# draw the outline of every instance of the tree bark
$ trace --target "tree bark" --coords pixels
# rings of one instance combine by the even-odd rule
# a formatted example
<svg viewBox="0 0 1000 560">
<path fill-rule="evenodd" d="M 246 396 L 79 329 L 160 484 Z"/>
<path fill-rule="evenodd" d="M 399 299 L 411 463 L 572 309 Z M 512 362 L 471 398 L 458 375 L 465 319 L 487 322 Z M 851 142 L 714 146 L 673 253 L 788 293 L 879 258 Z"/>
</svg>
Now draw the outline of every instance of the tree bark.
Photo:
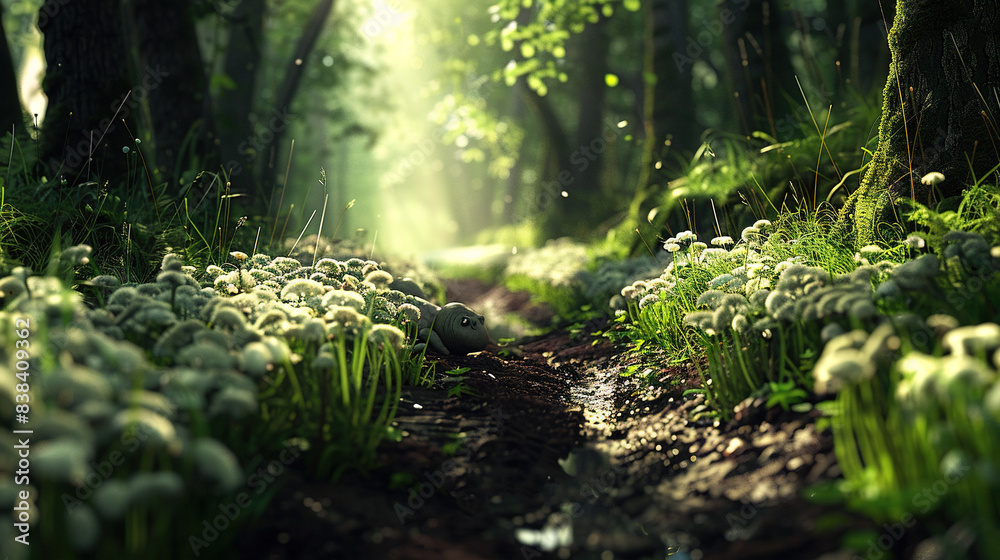
<svg viewBox="0 0 1000 560">
<path fill-rule="evenodd" d="M 878 147 L 857 191 L 853 193 L 841 212 L 839 225 L 845 233 L 853 228 L 854 244 L 859 247 L 898 235 L 900 231 L 895 204 L 898 199 L 911 197 L 924 204 L 934 204 L 946 198 L 957 196 L 975 179 L 984 177 L 1000 160 L 1000 137 L 997 120 L 1000 115 L 1000 106 L 994 92 L 1000 85 L 1000 14 L 996 3 L 977 0 L 932 1 L 928 0 L 899 0 L 889 39 L 892 62 L 884 92 Z M 935 186 L 922 184 L 921 177 L 930 172 L 944 173 L 945 181 Z"/>
<path fill-rule="evenodd" d="M 22 128 L 24 124 L 24 117 L 19 97 L 16 76 L 9 48 L 3 26 L 3 6 L 0 4 L 0 137 L 13 128 Z"/>
<path fill-rule="evenodd" d="M 630 253 L 642 242 L 635 234 L 635 229 L 646 223 L 642 218 L 648 213 L 656 162 L 662 159 L 668 150 L 679 151 L 694 149 L 698 142 L 691 85 L 693 60 L 690 56 L 685 56 L 689 34 L 688 19 L 688 5 L 686 0 L 653 0 L 645 6 L 643 78 L 641 110 L 644 139 L 640 170 L 635 193 L 629 207 L 626 221 L 611 234 L 632 241 L 628 244 Z"/>
<path fill-rule="evenodd" d="M 607 19 L 602 18 L 595 23 L 588 25 L 576 39 L 577 45 L 576 56 L 580 63 L 580 83 L 575 140 L 570 158 L 572 167 L 566 168 L 572 175 L 572 182 L 564 187 L 569 197 L 556 206 L 559 211 L 552 216 L 557 220 L 552 230 L 563 235 L 585 236 L 591 228 L 594 202 L 601 189 L 601 176 L 608 144 L 603 132 L 606 85 L 605 81 L 608 70 L 607 57 L 609 43 Z"/>
<path fill-rule="evenodd" d="M 220 144 L 220 150 L 225 169 L 235 174 L 252 163 L 246 156 L 247 145 L 255 138 L 252 116 L 254 108 L 254 97 L 260 64 L 265 6 L 264 0 L 241 0 L 234 10 L 229 28 L 229 40 L 227 45 L 223 71 L 231 83 L 220 92 L 215 114 Z"/>
<path fill-rule="evenodd" d="M 170 172 L 174 185 L 180 173 L 191 167 L 212 167 L 212 147 L 204 74 L 204 67 L 197 40 L 190 0 L 163 2 L 159 0 L 129 0 L 122 4 L 127 7 L 132 45 L 136 62 L 132 94 L 137 99 L 142 98 L 152 136 L 155 167 L 164 176 Z"/>
<path fill-rule="evenodd" d="M 287 65 L 286 73 L 276 95 L 273 110 L 275 115 L 287 115 L 297 92 L 309 57 L 315 46 L 327 19 L 334 6 L 335 0 L 320 0 L 313 11 L 311 17 L 304 30 Z M 278 157 L 276 152 L 282 141 L 287 127 L 287 122 L 282 118 L 280 126 L 271 126 L 260 157 L 261 163 L 259 184 L 264 188 L 264 202 L 268 202 L 273 198 Z"/>
<path fill-rule="evenodd" d="M 135 99 L 127 95 L 131 88 L 127 69 L 121 13 L 118 0 L 80 0 L 66 3 L 55 0 L 47 0 L 39 12 L 39 27 L 44 35 L 44 50 L 47 68 L 43 85 L 48 101 L 39 145 L 41 162 L 51 172 L 61 175 L 71 184 L 92 179 L 91 175 L 107 179 L 124 177 L 127 171 L 126 158 L 122 156 L 122 147 L 131 144 L 130 136 L 121 122 L 135 105 Z"/>
</svg>

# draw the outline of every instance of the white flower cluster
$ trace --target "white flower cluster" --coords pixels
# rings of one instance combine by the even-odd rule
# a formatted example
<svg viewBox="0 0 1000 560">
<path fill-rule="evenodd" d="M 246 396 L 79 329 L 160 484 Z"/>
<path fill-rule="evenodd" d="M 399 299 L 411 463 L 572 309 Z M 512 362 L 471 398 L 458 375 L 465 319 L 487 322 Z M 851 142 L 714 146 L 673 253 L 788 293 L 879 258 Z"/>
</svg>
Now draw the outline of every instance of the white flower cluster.
<svg viewBox="0 0 1000 560">
<path fill-rule="evenodd" d="M 976 325 L 958 326 L 957 320 L 948 316 L 931 316 L 925 321 L 913 315 L 905 317 L 897 317 L 882 323 L 869 334 L 863 330 L 855 330 L 835 336 L 826 345 L 814 369 L 815 389 L 818 394 L 834 393 L 845 387 L 870 379 L 880 370 L 894 369 L 900 378 L 895 393 L 901 404 L 910 409 L 927 411 L 952 406 L 957 395 L 980 395 L 987 410 L 996 417 L 1000 417 L 1000 340 L 1000 326 L 991 322 Z M 945 354 L 939 356 L 911 350 L 899 357 L 900 333 L 912 333 L 921 330 L 932 333 Z"/>
<path fill-rule="evenodd" d="M 509 259 L 504 276 L 523 276 L 535 281 L 558 288 L 579 288 L 581 284 L 581 275 L 586 269 L 590 261 L 586 246 L 566 237 L 547 241 L 545 245 L 537 249 L 518 252 Z"/>
<path fill-rule="evenodd" d="M 701 307 L 708 307 L 712 310 L 691 312 L 685 318 L 685 323 L 700 328 L 710 334 L 725 334 L 731 329 L 743 334 L 754 332 L 769 339 L 777 327 L 798 322 L 808 323 L 817 321 L 830 322 L 843 316 L 869 322 L 879 314 L 872 297 L 872 280 L 881 272 L 875 267 L 860 267 L 853 272 L 834 279 L 822 269 L 788 261 L 784 261 L 773 269 L 782 271 L 773 289 L 757 288 L 749 295 L 739 292 L 733 293 L 717 289 L 711 289 L 703 293 L 696 303 Z M 745 289 L 746 285 L 734 275 L 724 275 L 712 281 L 727 289 Z M 734 272 L 749 276 L 750 265 Z M 833 336 L 829 330 L 826 335 Z"/>
<path fill-rule="evenodd" d="M 419 311 L 404 294 L 388 289 L 393 277 L 372 261 L 323 259 L 314 267 L 305 267 L 293 259 L 234 253 L 233 270 L 210 266 L 199 284 L 179 256 L 168 253 L 154 282 L 123 285 L 111 276 L 99 276 L 84 284 L 104 301 L 104 307 L 86 308 L 80 293 L 66 288 L 58 278 L 33 276 L 23 268 L 0 280 L 4 308 L 0 313 L 0 369 L 11 370 L 19 359 L 14 352 L 14 319 L 29 319 L 33 335 L 43 333 L 47 341 L 31 354 L 34 369 L 47 363 L 44 375 L 33 376 L 32 425 L 40 435 L 32 449 L 38 480 L 79 486 L 92 469 L 89 463 L 129 434 L 142 434 L 141 447 L 191 466 L 174 471 L 165 463 L 159 469 L 105 481 L 88 502 L 76 508 L 98 535 L 102 520 L 119 519 L 130 507 L 163 500 L 182 493 L 229 492 L 245 480 L 235 456 L 220 441 L 194 434 L 190 423 L 200 415 L 200 422 L 226 422 L 258 414 L 258 383 L 278 370 L 309 357 L 312 367 L 332 367 L 330 339 L 364 335 L 376 346 L 402 349 L 407 336 L 396 326 L 419 320 Z M 10 372 L 0 377 L 0 410 L 14 410 L 17 378 Z M 60 258 L 78 264 L 90 249 L 68 248 Z"/>
<path fill-rule="evenodd" d="M 706 287 L 711 290 L 739 294 L 749 298 L 759 291 L 771 288 L 772 284 L 785 269 L 802 261 L 803 257 L 794 257 L 775 263 L 773 258 L 761 250 L 761 243 L 764 239 L 762 232 L 771 226 L 768 220 L 758 220 L 754 225 L 744 229 L 743 242 L 737 245 L 730 236 L 719 236 L 711 240 L 712 247 L 698 241 L 697 235 L 690 231 L 683 231 L 665 241 L 664 248 L 672 254 L 672 260 L 659 277 L 650 280 L 640 279 L 623 288 L 620 293 L 626 303 L 633 303 L 642 308 L 661 299 L 671 297 L 683 270 L 690 266 L 710 266 L 717 271 L 720 266 L 730 270 L 709 280 Z"/>
</svg>

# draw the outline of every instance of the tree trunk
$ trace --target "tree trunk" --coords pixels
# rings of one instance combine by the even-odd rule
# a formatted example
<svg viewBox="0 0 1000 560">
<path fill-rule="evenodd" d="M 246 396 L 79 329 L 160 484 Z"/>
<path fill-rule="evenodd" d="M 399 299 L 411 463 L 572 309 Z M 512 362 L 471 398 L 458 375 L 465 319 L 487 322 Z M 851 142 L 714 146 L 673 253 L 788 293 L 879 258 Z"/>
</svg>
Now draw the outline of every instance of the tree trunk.
<svg viewBox="0 0 1000 560">
<path fill-rule="evenodd" d="M 39 145 L 41 162 L 48 170 L 65 178 L 70 184 L 90 180 L 92 175 L 107 179 L 123 178 L 127 171 L 127 160 L 122 154 L 122 147 L 131 145 L 131 137 L 121 122 L 135 105 L 135 98 L 127 95 L 130 89 L 129 77 L 123 55 L 126 51 L 121 22 L 121 14 L 118 0 L 80 0 L 66 3 L 55 0 L 48 0 L 40 10 L 38 24 L 44 36 L 44 48 L 47 70 L 43 85 L 48 101 Z"/>
<path fill-rule="evenodd" d="M 692 64 L 679 65 L 674 62 L 672 54 L 683 47 L 688 31 L 688 0 L 651 0 L 651 27 L 647 40 L 647 57 L 651 57 L 650 61 L 653 75 L 643 80 L 652 91 L 651 112 L 653 130 L 652 145 L 655 157 L 660 157 L 668 149 L 674 152 L 694 151 L 698 146 L 698 136 L 692 90 Z M 655 77 L 652 84 L 648 83 L 651 77 Z"/>
<path fill-rule="evenodd" d="M 155 166 L 164 178 L 174 179 L 170 184 L 176 184 L 179 174 L 191 167 L 211 167 L 214 162 L 204 161 L 212 152 L 208 125 L 210 113 L 205 92 L 204 68 L 196 36 L 190 0 L 163 2 L 159 0 L 131 0 L 122 4 L 127 7 L 130 24 L 131 43 L 136 62 L 132 95 L 143 103 L 152 135 Z"/>
<path fill-rule="evenodd" d="M 3 6 L 0 4 L 0 138 L 13 127 L 22 128 L 24 124 L 24 119 L 18 92 L 16 76 L 3 26 Z"/>
<path fill-rule="evenodd" d="M 220 149 L 224 168 L 235 177 L 253 162 L 248 156 L 248 147 L 254 140 L 254 129 L 252 117 L 258 72 L 260 65 L 265 7 L 265 0 L 241 0 L 234 10 L 229 28 L 229 36 L 223 70 L 230 83 L 224 85 L 219 94 L 215 112 L 216 125 L 220 141 Z M 253 177 L 243 177 L 252 181 Z M 251 185 L 256 190 L 257 185 Z"/>
<path fill-rule="evenodd" d="M 541 214 L 547 213 L 551 216 L 560 212 L 552 207 L 561 204 L 563 199 L 561 195 L 562 191 L 573 182 L 572 167 L 569 138 L 548 97 L 543 97 L 519 82 L 516 90 L 522 100 L 536 112 L 546 141 L 546 156 L 543 161 L 543 170 L 540 176 L 541 180 L 534 195 L 534 203 L 531 209 Z M 549 218 L 545 220 L 547 226 L 546 236 L 559 234 L 553 226 L 553 220 Z"/>
<path fill-rule="evenodd" d="M 960 195 L 965 187 L 976 178 L 982 178 L 1000 161 L 997 119 L 1000 109 L 994 92 L 1000 85 L 1000 39 L 997 32 L 999 12 L 996 3 L 970 0 L 935 1 L 923 0 L 899 0 L 889 39 L 892 62 L 884 92 L 878 147 L 857 191 L 852 194 L 840 215 L 840 226 L 845 232 L 853 228 L 854 242 L 857 247 L 879 242 L 900 232 L 894 203 L 901 198 L 912 198 L 925 204 L 934 204 L 946 198 Z M 935 186 L 922 184 L 921 177 L 930 172 L 941 172 L 946 180 Z"/>
<path fill-rule="evenodd" d="M 573 176 L 572 182 L 564 186 L 569 197 L 556 207 L 559 211 L 551 216 L 559 222 L 553 225 L 553 232 L 577 237 L 585 236 L 591 229 L 593 206 L 601 187 L 601 177 L 608 141 L 604 133 L 605 123 L 603 118 L 605 102 L 608 45 L 607 20 L 602 17 L 598 22 L 588 25 L 576 39 L 577 45 L 576 53 L 580 66 L 580 85 L 575 142 L 572 146 L 571 167 L 567 168 Z"/>
<path fill-rule="evenodd" d="M 264 147 L 258 155 L 260 161 L 260 183 L 264 189 L 264 199 L 260 202 L 266 202 L 269 210 L 269 203 L 273 198 L 278 157 L 282 154 L 276 152 L 284 137 L 284 133 L 287 129 L 287 117 L 301 81 L 309 56 L 312 52 L 329 16 L 334 6 L 334 0 L 320 0 L 313 11 L 311 17 L 304 30 L 287 65 L 286 73 L 276 95 L 272 113 L 279 116 L 280 126 L 269 126 L 264 137 Z M 275 212 L 282 212 L 279 207 Z"/>
<path fill-rule="evenodd" d="M 641 105 L 644 139 L 640 172 L 636 188 L 625 222 L 612 234 L 630 240 L 630 252 L 641 243 L 634 230 L 646 223 L 642 218 L 646 215 L 654 181 L 655 164 L 663 158 L 668 150 L 679 151 L 693 149 L 698 143 L 691 86 L 693 57 L 686 56 L 687 40 L 689 36 L 688 19 L 688 6 L 686 0 L 654 0 L 646 4 L 645 10 L 643 78 L 643 95 Z"/>
</svg>

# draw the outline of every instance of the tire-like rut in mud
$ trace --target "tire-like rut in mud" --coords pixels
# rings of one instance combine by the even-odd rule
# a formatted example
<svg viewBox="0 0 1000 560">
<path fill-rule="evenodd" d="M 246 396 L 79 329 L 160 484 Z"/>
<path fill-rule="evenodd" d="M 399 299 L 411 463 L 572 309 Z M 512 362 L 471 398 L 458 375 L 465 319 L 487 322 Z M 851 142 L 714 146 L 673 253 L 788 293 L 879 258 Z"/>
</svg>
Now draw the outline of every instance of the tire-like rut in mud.
<svg viewBox="0 0 1000 560">
<path fill-rule="evenodd" d="M 622 355 L 608 341 L 559 332 L 523 343 L 509 353 L 493 348 L 474 356 L 438 358 L 437 372 L 467 367 L 463 384 L 476 395 L 448 396 L 446 388 L 405 389 L 395 423 L 404 439 L 380 447 L 379 467 L 366 475 L 348 473 L 335 483 L 305 479 L 293 463 L 279 479 L 282 486 L 260 519 L 237 539 L 237 550 L 243 558 L 296 559 L 478 560 L 534 558 L 612 559 L 710 559 L 799 558 L 850 559 L 852 554 L 838 549 L 845 530 L 871 527 L 865 520 L 845 514 L 840 508 L 815 504 L 803 497 L 813 484 L 839 477 L 830 433 L 816 431 L 816 412 L 798 414 L 764 406 L 764 399 L 749 399 L 740 406 L 734 419 L 722 425 L 698 414 L 706 409 L 699 394 L 684 396 L 684 390 L 699 386 L 698 372 L 689 366 L 645 366 L 661 383 L 641 391 L 633 378 L 620 376 L 637 358 Z"/>
</svg>

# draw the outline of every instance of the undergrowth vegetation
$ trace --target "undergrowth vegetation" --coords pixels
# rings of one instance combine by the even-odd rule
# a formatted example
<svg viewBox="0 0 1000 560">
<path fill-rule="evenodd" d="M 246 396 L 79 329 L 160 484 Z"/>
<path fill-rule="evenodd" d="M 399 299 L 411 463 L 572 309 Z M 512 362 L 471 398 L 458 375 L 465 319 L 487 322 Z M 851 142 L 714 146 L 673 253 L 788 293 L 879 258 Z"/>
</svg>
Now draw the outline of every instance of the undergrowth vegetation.
<svg viewBox="0 0 1000 560">
<path fill-rule="evenodd" d="M 375 465 L 375 450 L 385 438 L 399 438 L 392 425 L 403 385 L 430 385 L 421 353 L 411 353 L 420 312 L 412 297 L 388 288 L 394 277 L 372 260 L 322 258 L 307 266 L 292 258 L 230 252 L 225 262 L 202 268 L 188 265 L 178 253 L 167 253 L 150 282 L 127 282 L 108 274 L 90 276 L 92 247 L 77 244 L 54 253 L 45 274 L 34 274 L 26 267 L 16 267 L 0 283 L 3 300 L 0 409 L 6 429 L 0 493 L 9 512 L 19 503 L 13 482 L 18 463 L 15 418 L 30 419 L 33 501 L 24 503 L 41 532 L 36 542 L 46 557 L 70 558 L 80 554 L 174 558 L 211 545 L 218 556 L 237 532 L 229 530 L 219 543 L 204 542 L 202 522 L 217 515 L 219 504 L 232 504 L 249 485 L 254 500 L 235 509 L 242 524 L 261 514 L 274 490 L 274 471 L 295 463 L 312 477 L 337 479 L 346 469 L 366 470 Z M 0 531 L 12 542 L 14 527 L 7 522 Z"/>
<path fill-rule="evenodd" d="M 620 291 L 626 305 L 617 315 L 636 351 L 656 349 L 670 356 L 708 357 L 702 370 L 703 391 L 719 420 L 729 419 L 735 405 L 747 397 L 766 395 L 770 406 L 822 409 L 831 425 L 844 478 L 826 498 L 841 500 L 883 522 L 917 516 L 938 532 L 958 525 L 975 534 L 971 549 L 981 558 L 1000 554 L 1000 490 L 996 475 L 1000 468 L 1000 450 L 993 443 L 1000 435 L 1000 377 L 1000 328 L 995 324 L 1000 296 L 999 188 L 980 181 L 951 210 L 934 210 L 911 202 L 907 218 L 911 234 L 903 240 L 853 249 L 829 237 L 829 224 L 813 213 L 805 218 L 784 213 L 776 221 L 760 220 L 743 230 L 738 240 L 719 236 L 706 245 L 688 230 L 666 240 L 663 246 L 673 259 L 659 277 L 634 282 Z"/>
</svg>

